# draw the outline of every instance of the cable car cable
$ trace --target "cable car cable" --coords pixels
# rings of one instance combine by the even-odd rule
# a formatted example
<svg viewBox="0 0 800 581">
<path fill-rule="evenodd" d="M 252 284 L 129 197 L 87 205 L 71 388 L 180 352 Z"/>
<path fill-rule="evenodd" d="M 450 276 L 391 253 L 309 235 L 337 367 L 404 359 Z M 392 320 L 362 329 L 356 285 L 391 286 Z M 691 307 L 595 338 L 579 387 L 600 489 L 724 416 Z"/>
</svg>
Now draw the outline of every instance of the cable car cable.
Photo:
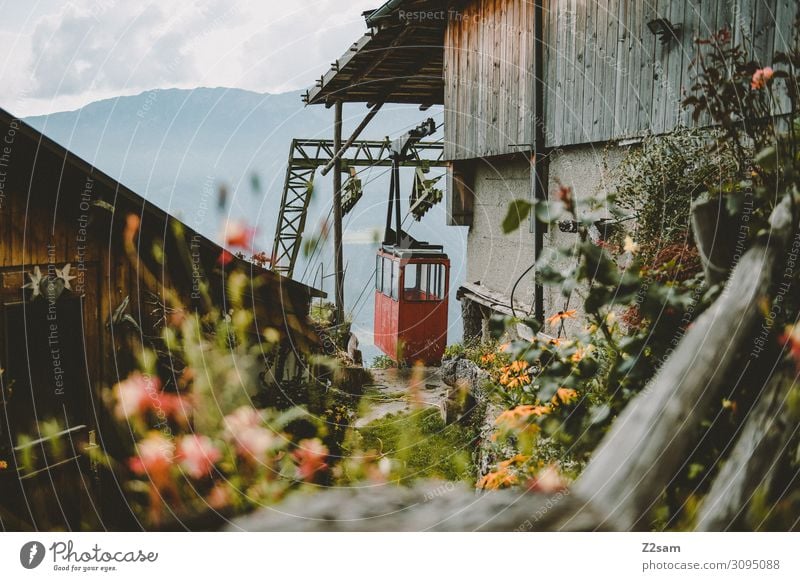
<svg viewBox="0 0 800 581">
<path fill-rule="evenodd" d="M 306 265 L 301 276 L 300 280 L 304 281 L 309 272 L 309 268 L 315 265 L 314 261 L 319 250 L 324 247 L 324 246 L 319 239 L 316 243 L 306 263 Z M 364 187 L 373 181 L 378 179 L 390 170 L 387 169 L 373 178 L 371 178 L 361 187 Z M 331 204 L 326 221 L 329 222 L 333 213 L 333 205 Z M 367 166 L 360 170 L 357 173 L 377 167 L 376 163 L 371 165 Z"/>
</svg>

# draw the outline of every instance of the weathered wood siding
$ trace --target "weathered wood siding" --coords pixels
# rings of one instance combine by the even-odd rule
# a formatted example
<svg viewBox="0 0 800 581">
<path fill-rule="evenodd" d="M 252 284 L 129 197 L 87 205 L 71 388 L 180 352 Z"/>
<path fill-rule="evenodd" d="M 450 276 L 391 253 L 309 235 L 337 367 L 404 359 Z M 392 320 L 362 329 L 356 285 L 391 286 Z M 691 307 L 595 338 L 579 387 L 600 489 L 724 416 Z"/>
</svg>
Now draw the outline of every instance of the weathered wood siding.
<svg viewBox="0 0 800 581">
<path fill-rule="evenodd" d="M 638 136 L 645 132 L 663 133 L 690 122 L 690 113 L 679 105 L 692 86 L 692 62 L 696 52 L 694 40 L 724 28 L 734 30 L 736 40 L 749 39 L 760 62 L 769 64 L 775 51 L 785 50 L 798 12 L 798 0 L 545 0 L 546 75 L 545 104 L 546 145 L 555 146 L 593 143 Z M 476 0 L 463 8 L 459 16 L 450 19 L 445 37 L 445 152 L 447 159 L 466 159 L 504 154 L 523 149 L 510 145 L 531 143 L 534 124 L 532 110 L 533 0 Z M 682 26 L 678 39 L 664 45 L 648 28 L 646 22 L 662 17 Z"/>
<path fill-rule="evenodd" d="M 452 12 L 445 34 L 445 158 L 450 159 L 465 159 L 506 154 L 520 150 L 519 144 L 532 143 L 533 59 L 533 2 L 517 0 L 477 0 L 456 14 Z M 523 144 L 522 149 L 531 149 Z"/>
</svg>

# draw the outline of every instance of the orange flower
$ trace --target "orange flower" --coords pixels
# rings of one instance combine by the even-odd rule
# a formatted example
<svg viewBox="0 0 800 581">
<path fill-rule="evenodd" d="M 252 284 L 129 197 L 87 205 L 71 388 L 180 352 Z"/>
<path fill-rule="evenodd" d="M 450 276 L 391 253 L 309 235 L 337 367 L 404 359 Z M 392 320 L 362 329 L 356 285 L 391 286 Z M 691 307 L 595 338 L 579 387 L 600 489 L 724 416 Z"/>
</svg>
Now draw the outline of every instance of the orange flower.
<svg viewBox="0 0 800 581">
<path fill-rule="evenodd" d="M 558 199 L 563 203 L 567 211 L 574 214 L 575 209 L 575 205 L 571 187 L 560 185 L 557 195 Z"/>
<path fill-rule="evenodd" d="M 518 483 L 518 477 L 505 469 L 500 469 L 500 470 L 488 473 L 481 478 L 476 484 L 476 488 L 490 490 L 495 490 L 511 486 Z"/>
<path fill-rule="evenodd" d="M 774 74 L 774 70 L 770 67 L 764 67 L 764 68 L 756 70 L 753 75 L 751 81 L 751 89 L 758 90 L 765 88 L 773 78 Z"/>
<path fill-rule="evenodd" d="M 486 364 L 494 362 L 496 357 L 494 353 L 490 353 L 481 356 L 481 363 Z"/>
<path fill-rule="evenodd" d="M 571 309 L 573 310 L 560 311 L 547 319 L 548 325 L 554 325 L 557 323 L 566 319 L 576 319 L 577 309 Z"/>
<path fill-rule="evenodd" d="M 498 349 L 501 352 L 505 352 L 509 350 L 511 345 L 509 342 L 508 342 L 500 345 Z"/>
<path fill-rule="evenodd" d="M 531 457 L 519 454 L 518 454 L 513 457 L 504 461 L 498 463 L 498 467 L 501 469 L 506 469 L 516 464 L 521 464 L 527 461 Z"/>
<path fill-rule="evenodd" d="M 253 240 L 256 230 L 242 222 L 234 221 L 228 221 L 225 228 L 225 244 L 230 247 L 246 249 L 248 250 L 252 248 Z"/>
<path fill-rule="evenodd" d="M 524 371 L 528 366 L 527 361 L 517 360 L 512 362 L 510 366 L 512 371 L 518 373 Z"/>
<path fill-rule="evenodd" d="M 217 262 L 222 266 L 226 266 L 228 264 L 234 259 L 234 255 L 227 251 L 228 250 L 223 250 L 219 257 Z"/>
<path fill-rule="evenodd" d="M 563 387 L 558 389 L 555 396 L 553 397 L 552 402 L 554 405 L 558 405 L 560 401 L 560 403 L 567 404 L 573 401 L 578 398 L 578 394 L 576 390 L 569 388 L 565 388 Z"/>
<path fill-rule="evenodd" d="M 529 364 L 525 361 L 520 360 L 516 360 L 500 369 L 500 384 L 510 388 L 514 388 L 531 383 L 531 378 L 527 370 Z"/>
<path fill-rule="evenodd" d="M 507 430 L 518 430 L 526 428 L 530 426 L 530 418 L 549 414 L 551 410 L 549 406 L 535 405 L 522 405 L 502 412 L 495 421 L 495 424 Z"/>
<path fill-rule="evenodd" d="M 514 374 L 507 366 L 506 371 L 501 373 L 500 380 L 501 385 L 513 389 L 531 383 L 531 378 L 526 372 L 518 375 Z"/>
</svg>

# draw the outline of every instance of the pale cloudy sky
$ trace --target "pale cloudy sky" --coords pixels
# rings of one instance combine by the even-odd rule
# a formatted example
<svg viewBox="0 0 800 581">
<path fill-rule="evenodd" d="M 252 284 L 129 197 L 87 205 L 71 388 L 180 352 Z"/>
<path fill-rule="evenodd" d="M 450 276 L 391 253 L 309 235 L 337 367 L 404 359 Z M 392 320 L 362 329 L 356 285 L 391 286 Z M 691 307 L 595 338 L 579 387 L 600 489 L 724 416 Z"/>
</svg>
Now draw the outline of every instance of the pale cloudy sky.
<svg viewBox="0 0 800 581">
<path fill-rule="evenodd" d="M 73 109 L 92 101 L 113 96 L 135 94 L 152 88 L 214 86 L 236 87 L 264 92 L 278 92 L 309 87 L 366 29 L 360 12 L 380 6 L 384 0 L 163 0 L 159 2 L 104 0 L 0 0 L 0 47 L 0 106 L 17 115 L 24 116 Z"/>
</svg>

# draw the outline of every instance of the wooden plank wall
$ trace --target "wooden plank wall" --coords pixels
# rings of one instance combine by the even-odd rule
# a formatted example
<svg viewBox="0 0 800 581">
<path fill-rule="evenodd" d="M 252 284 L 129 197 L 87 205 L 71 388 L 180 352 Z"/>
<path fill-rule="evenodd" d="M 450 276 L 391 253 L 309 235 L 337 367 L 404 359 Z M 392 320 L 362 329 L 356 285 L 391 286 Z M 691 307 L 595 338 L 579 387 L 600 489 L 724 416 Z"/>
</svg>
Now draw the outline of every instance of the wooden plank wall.
<svg viewBox="0 0 800 581">
<path fill-rule="evenodd" d="M 533 2 L 516 0 L 477 0 L 463 9 L 458 16 L 450 19 L 446 32 L 445 43 L 445 157 L 449 159 L 464 159 L 495 156 L 519 151 L 518 144 L 532 143 L 533 39 Z"/>
<path fill-rule="evenodd" d="M 763 65 L 771 63 L 774 52 L 786 49 L 798 11 L 798 2 L 794 0 L 551 0 L 548 4 L 547 79 L 546 142 L 549 147 L 602 142 L 638 136 L 646 132 L 665 133 L 680 125 L 691 125 L 691 113 L 679 104 L 690 93 L 693 82 L 692 62 L 696 55 L 695 38 L 706 37 L 723 28 L 733 30 L 735 40 L 752 43 L 753 53 Z M 648 29 L 646 23 L 657 18 L 666 18 L 683 26 L 678 39 L 664 46 Z M 700 124 L 708 123 L 708 118 L 701 118 Z"/>
<path fill-rule="evenodd" d="M 690 112 L 679 105 L 690 92 L 693 79 L 692 64 L 696 52 L 695 37 L 706 37 L 723 28 L 732 29 L 737 40 L 750 39 L 755 55 L 765 65 L 770 63 L 774 52 L 786 49 L 799 8 L 797 0 L 546 0 L 546 144 L 551 147 L 603 142 L 639 136 L 646 132 L 663 133 L 691 122 Z M 532 60 L 533 0 L 476 0 L 463 8 L 460 18 L 451 18 L 445 36 L 445 155 L 447 159 L 467 159 L 512 153 L 521 149 L 509 145 L 532 143 Z M 663 46 L 645 24 L 659 17 L 683 25 L 678 40 Z"/>
</svg>

